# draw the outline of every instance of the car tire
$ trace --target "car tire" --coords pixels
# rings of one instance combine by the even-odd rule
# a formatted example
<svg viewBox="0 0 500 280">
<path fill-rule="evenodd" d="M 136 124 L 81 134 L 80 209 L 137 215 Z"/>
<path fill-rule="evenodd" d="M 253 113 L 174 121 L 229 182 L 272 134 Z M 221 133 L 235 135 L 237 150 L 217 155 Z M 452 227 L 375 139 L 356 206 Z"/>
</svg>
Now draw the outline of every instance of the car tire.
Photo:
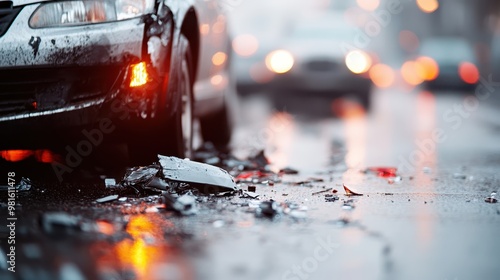
<svg viewBox="0 0 500 280">
<path fill-rule="evenodd" d="M 192 156 L 193 132 L 193 85 L 192 78 L 193 68 L 191 52 L 188 40 L 183 35 L 180 39 L 180 45 L 182 49 L 182 60 L 179 64 L 179 68 L 173 71 L 179 71 L 179 77 L 174 90 L 171 94 L 174 94 L 176 104 L 172 104 L 171 108 L 176 108 L 173 117 L 168 118 L 167 114 L 162 114 L 158 121 L 144 132 L 140 140 L 135 137 L 129 143 L 129 155 L 132 165 L 141 165 L 150 164 L 157 161 L 157 154 L 174 156 L 182 158 L 189 158 Z"/>
<path fill-rule="evenodd" d="M 227 103 L 225 102 L 222 108 L 215 112 L 207 116 L 200 119 L 200 123 L 202 136 L 204 141 L 213 143 L 216 147 L 223 150 L 226 149 L 231 139 L 232 131 L 232 126 L 230 121 L 229 112 L 227 107 Z"/>
<path fill-rule="evenodd" d="M 176 110 L 175 116 L 169 124 L 167 134 L 169 130 L 173 133 L 167 139 L 166 152 L 167 154 L 183 158 L 188 158 L 192 157 L 193 149 L 193 99 L 193 82 L 192 78 L 193 70 L 190 45 L 186 38 L 183 35 L 180 40 L 184 42 L 181 45 L 185 46 L 183 52 L 183 56 L 180 69 L 180 77 L 177 89 L 179 98 L 178 100 L 179 104 L 178 105 L 180 110 Z"/>
</svg>

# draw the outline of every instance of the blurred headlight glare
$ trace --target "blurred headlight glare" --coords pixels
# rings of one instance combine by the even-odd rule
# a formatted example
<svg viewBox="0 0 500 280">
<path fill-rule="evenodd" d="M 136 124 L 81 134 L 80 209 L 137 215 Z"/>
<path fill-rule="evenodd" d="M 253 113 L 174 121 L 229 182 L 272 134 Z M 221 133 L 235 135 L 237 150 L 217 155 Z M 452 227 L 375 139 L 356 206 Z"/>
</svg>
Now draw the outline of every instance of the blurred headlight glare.
<svg viewBox="0 0 500 280">
<path fill-rule="evenodd" d="M 291 70 L 294 64 L 294 60 L 293 55 L 289 52 L 285 50 L 277 50 L 270 53 L 266 56 L 265 63 L 268 69 L 278 74 L 283 74 Z"/>
<path fill-rule="evenodd" d="M 143 15 L 152 11 L 154 6 L 153 0 L 87 0 L 83 1 L 71 1 L 53 2 L 40 5 L 35 11 L 31 17 L 29 23 L 30 27 L 34 28 L 55 27 L 107 22 L 128 19 Z"/>
<path fill-rule="evenodd" d="M 356 74 L 361 74 L 367 72 L 370 68 L 372 64 L 372 61 L 369 55 L 364 52 L 360 50 L 353 50 L 355 51 L 350 51 L 346 56 L 345 61 L 346 65 L 350 71 Z"/>
</svg>

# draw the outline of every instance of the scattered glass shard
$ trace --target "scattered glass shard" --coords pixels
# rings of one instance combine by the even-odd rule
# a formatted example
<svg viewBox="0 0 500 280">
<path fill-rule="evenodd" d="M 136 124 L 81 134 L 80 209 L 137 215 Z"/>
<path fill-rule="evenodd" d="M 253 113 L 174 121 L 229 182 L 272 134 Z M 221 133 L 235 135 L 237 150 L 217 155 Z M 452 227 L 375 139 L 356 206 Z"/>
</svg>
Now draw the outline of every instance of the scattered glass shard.
<svg viewBox="0 0 500 280">
<path fill-rule="evenodd" d="M 113 201 L 118 199 L 119 196 L 117 195 L 108 195 L 110 196 L 103 197 L 95 200 L 95 202 L 100 203 L 104 203 Z"/>
<path fill-rule="evenodd" d="M 114 188 L 117 184 L 116 185 L 116 180 L 113 178 L 105 178 L 104 181 L 105 187 L 108 188 Z"/>
<path fill-rule="evenodd" d="M 244 192 L 243 190 L 242 195 L 240 195 L 240 198 L 242 198 L 257 199 L 259 196 L 260 195 L 255 193 L 249 192 Z"/>
<path fill-rule="evenodd" d="M 161 168 L 157 165 L 152 165 L 148 166 L 140 167 L 135 167 L 131 169 L 130 168 L 124 177 L 124 178 L 122 182 L 125 186 L 129 186 L 144 185 L 149 183 L 158 173 L 160 169 Z"/>
<path fill-rule="evenodd" d="M 344 185 L 343 184 L 344 191 L 345 189 L 346 196 L 363 196 L 363 194 L 357 193 L 352 191 Z"/>
</svg>

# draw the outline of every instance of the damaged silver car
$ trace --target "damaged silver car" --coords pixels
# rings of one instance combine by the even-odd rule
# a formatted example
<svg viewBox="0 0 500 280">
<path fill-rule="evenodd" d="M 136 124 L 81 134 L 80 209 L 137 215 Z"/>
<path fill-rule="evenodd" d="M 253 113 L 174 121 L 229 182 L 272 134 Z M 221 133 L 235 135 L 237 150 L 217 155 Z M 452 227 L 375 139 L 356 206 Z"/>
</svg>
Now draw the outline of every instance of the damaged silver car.
<svg viewBox="0 0 500 280">
<path fill-rule="evenodd" d="M 212 0 L 85 0 L 54 1 L 33 0 L 0 1 L 0 127 L 2 135 L 0 149 L 13 149 L 46 144 L 67 136 L 72 132 L 89 132 L 89 139 L 101 141 L 103 137 L 127 141 L 133 162 L 148 163 L 155 159 L 158 153 L 187 157 L 192 154 L 193 120 L 199 117 L 203 139 L 222 146 L 229 142 L 231 128 L 227 102 L 232 94 L 228 68 L 230 42 L 227 35 L 226 20 L 218 3 Z"/>
</svg>

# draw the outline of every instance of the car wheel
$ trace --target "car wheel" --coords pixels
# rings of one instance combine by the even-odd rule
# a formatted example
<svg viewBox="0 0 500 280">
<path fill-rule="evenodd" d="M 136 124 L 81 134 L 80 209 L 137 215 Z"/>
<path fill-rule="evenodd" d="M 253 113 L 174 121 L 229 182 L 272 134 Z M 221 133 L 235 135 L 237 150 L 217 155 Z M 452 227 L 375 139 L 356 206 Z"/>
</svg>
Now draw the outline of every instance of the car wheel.
<svg viewBox="0 0 500 280">
<path fill-rule="evenodd" d="M 205 142 L 211 142 L 217 147 L 223 149 L 227 148 L 231 138 L 232 131 L 232 127 L 226 102 L 223 107 L 217 111 L 207 116 L 200 119 L 200 123 L 202 136 Z"/>
<path fill-rule="evenodd" d="M 175 89 L 172 93 L 176 97 L 175 102 L 178 104 L 172 104 L 171 108 L 176 108 L 173 117 L 169 118 L 166 114 L 161 116 L 159 121 L 150 127 L 146 128 L 146 131 L 141 131 L 142 135 L 129 141 L 129 155 L 132 165 L 141 165 L 150 164 L 157 160 L 157 154 L 169 155 L 183 158 L 192 156 L 193 130 L 193 86 L 191 74 L 193 69 L 189 42 L 185 37 L 181 37 L 182 59 L 179 69 L 173 71 L 179 71 L 179 77 Z"/>
</svg>

